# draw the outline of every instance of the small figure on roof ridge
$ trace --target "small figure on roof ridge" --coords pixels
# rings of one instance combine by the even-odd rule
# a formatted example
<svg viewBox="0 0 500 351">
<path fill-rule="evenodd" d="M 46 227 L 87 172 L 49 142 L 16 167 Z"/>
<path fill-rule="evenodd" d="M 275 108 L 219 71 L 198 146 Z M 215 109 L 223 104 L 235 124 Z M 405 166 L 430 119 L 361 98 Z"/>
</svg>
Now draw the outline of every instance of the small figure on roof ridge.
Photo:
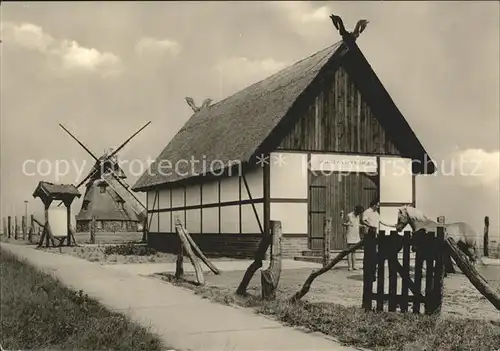
<svg viewBox="0 0 500 351">
<path fill-rule="evenodd" d="M 369 21 L 363 19 L 358 21 L 353 32 L 347 32 L 343 23 L 342 19 L 338 16 L 331 14 L 330 17 L 334 25 L 339 32 L 340 35 L 344 38 L 349 35 L 351 35 L 354 40 L 358 38 L 361 33 L 365 30 Z"/>
<path fill-rule="evenodd" d="M 209 98 L 205 99 L 200 107 L 196 106 L 196 105 L 193 98 L 191 97 L 185 97 L 185 99 L 188 104 L 195 113 L 198 112 L 203 109 L 209 107 L 211 103 L 213 100 Z"/>
<path fill-rule="evenodd" d="M 359 37 L 359 36 L 366 28 L 369 21 L 363 19 L 358 21 L 353 32 L 351 33 L 355 39 Z"/>
<path fill-rule="evenodd" d="M 207 100 L 206 98 L 202 104 L 201 109 L 206 108 L 204 107 L 209 107 L 211 104 L 213 100 L 209 98 L 207 98 Z"/>
</svg>

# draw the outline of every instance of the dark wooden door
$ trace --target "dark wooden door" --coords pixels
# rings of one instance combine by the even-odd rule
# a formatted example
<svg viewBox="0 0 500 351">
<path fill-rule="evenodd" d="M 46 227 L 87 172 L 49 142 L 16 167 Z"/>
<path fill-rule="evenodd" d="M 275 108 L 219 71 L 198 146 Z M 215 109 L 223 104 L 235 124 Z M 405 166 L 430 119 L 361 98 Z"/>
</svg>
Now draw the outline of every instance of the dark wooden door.
<svg viewBox="0 0 500 351">
<path fill-rule="evenodd" d="M 317 175 L 311 174 L 310 178 L 309 193 L 309 247 L 314 250 L 319 250 L 322 248 L 323 236 L 323 225 L 325 217 L 332 217 L 331 240 L 331 250 L 345 249 L 347 244 L 345 240 L 344 228 L 342 224 L 348 213 L 352 211 L 354 207 L 359 204 L 366 209 L 370 203 L 378 195 L 378 190 L 375 179 L 369 177 L 364 174 L 354 173 L 341 175 L 337 173 L 329 175 Z"/>
<path fill-rule="evenodd" d="M 371 201 L 377 197 L 378 192 L 378 188 L 375 177 L 370 177 L 362 173 L 349 173 L 351 174 L 335 175 L 335 179 L 331 179 L 330 183 L 332 188 L 331 195 L 331 207 L 326 211 L 332 218 L 332 230 L 331 249 L 345 249 L 347 245 L 345 238 L 345 228 L 341 225 L 347 217 L 347 214 L 353 210 L 356 205 L 361 205 L 364 209 L 368 208 Z"/>
<path fill-rule="evenodd" d="M 316 176 L 311 174 L 309 188 L 309 248 L 315 250 L 321 250 L 323 243 L 323 225 L 326 214 L 326 177 L 322 176 Z"/>
</svg>

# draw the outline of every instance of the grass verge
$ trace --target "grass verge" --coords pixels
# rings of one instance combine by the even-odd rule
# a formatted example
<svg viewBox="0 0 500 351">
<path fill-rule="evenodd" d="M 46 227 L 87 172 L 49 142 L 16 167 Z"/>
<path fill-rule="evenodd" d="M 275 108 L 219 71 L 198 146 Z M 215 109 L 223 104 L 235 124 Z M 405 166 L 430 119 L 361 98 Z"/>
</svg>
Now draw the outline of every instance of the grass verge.
<svg viewBox="0 0 500 351">
<path fill-rule="evenodd" d="M 19 261 L 15 256 L 0 249 L 0 270 L 1 284 L 0 288 L 1 316 L 0 343 L 4 349 L 63 349 L 96 350 L 162 350 L 166 349 L 157 336 L 129 321 L 124 315 L 110 311 L 96 301 L 90 298 L 81 291 L 75 292 L 65 287 L 54 278 L 41 272 L 27 263 Z"/>
<path fill-rule="evenodd" d="M 310 303 L 303 301 L 293 304 L 289 303 L 286 296 L 278 296 L 277 301 L 262 301 L 259 296 L 240 297 L 234 294 L 234 290 L 212 286 L 197 286 L 187 281 L 178 281 L 172 274 L 157 274 L 161 279 L 192 290 L 197 294 L 212 301 L 224 304 L 251 308 L 257 312 L 271 317 L 291 326 L 302 327 L 315 332 L 321 332 L 336 339 L 345 345 L 367 348 L 377 350 L 402 350 L 406 351 L 427 350 L 495 350 L 500 348 L 500 327 L 486 321 L 421 315 L 410 313 L 379 313 L 375 312 L 365 313 L 361 308 L 344 306 L 332 303 Z"/>
</svg>

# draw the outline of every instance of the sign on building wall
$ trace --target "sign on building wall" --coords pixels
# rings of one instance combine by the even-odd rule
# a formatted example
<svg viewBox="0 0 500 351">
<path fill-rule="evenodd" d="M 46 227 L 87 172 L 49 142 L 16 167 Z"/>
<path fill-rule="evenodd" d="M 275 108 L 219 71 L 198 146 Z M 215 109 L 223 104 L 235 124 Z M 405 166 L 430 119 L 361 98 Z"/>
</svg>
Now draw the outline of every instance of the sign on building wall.
<svg viewBox="0 0 500 351">
<path fill-rule="evenodd" d="M 338 172 L 359 173 L 371 173 L 375 174 L 377 171 L 377 161 L 376 157 L 367 156 L 349 155 L 327 154 L 311 154 L 310 171 Z"/>
</svg>

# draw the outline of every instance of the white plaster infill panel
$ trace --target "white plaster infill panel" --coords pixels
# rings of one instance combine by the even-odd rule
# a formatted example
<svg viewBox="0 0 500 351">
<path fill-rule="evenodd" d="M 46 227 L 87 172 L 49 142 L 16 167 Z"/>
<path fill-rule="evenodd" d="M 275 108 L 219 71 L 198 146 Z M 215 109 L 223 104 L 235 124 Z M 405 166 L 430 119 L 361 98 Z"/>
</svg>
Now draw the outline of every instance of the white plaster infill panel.
<svg viewBox="0 0 500 351">
<path fill-rule="evenodd" d="M 272 199 L 307 199 L 308 195 L 308 186 L 307 169 L 307 153 L 272 153 L 270 160 L 270 195 Z"/>
<path fill-rule="evenodd" d="M 380 157 L 380 201 L 383 203 L 413 203 L 413 184 L 412 163 L 411 159 L 396 157 Z"/>
</svg>

